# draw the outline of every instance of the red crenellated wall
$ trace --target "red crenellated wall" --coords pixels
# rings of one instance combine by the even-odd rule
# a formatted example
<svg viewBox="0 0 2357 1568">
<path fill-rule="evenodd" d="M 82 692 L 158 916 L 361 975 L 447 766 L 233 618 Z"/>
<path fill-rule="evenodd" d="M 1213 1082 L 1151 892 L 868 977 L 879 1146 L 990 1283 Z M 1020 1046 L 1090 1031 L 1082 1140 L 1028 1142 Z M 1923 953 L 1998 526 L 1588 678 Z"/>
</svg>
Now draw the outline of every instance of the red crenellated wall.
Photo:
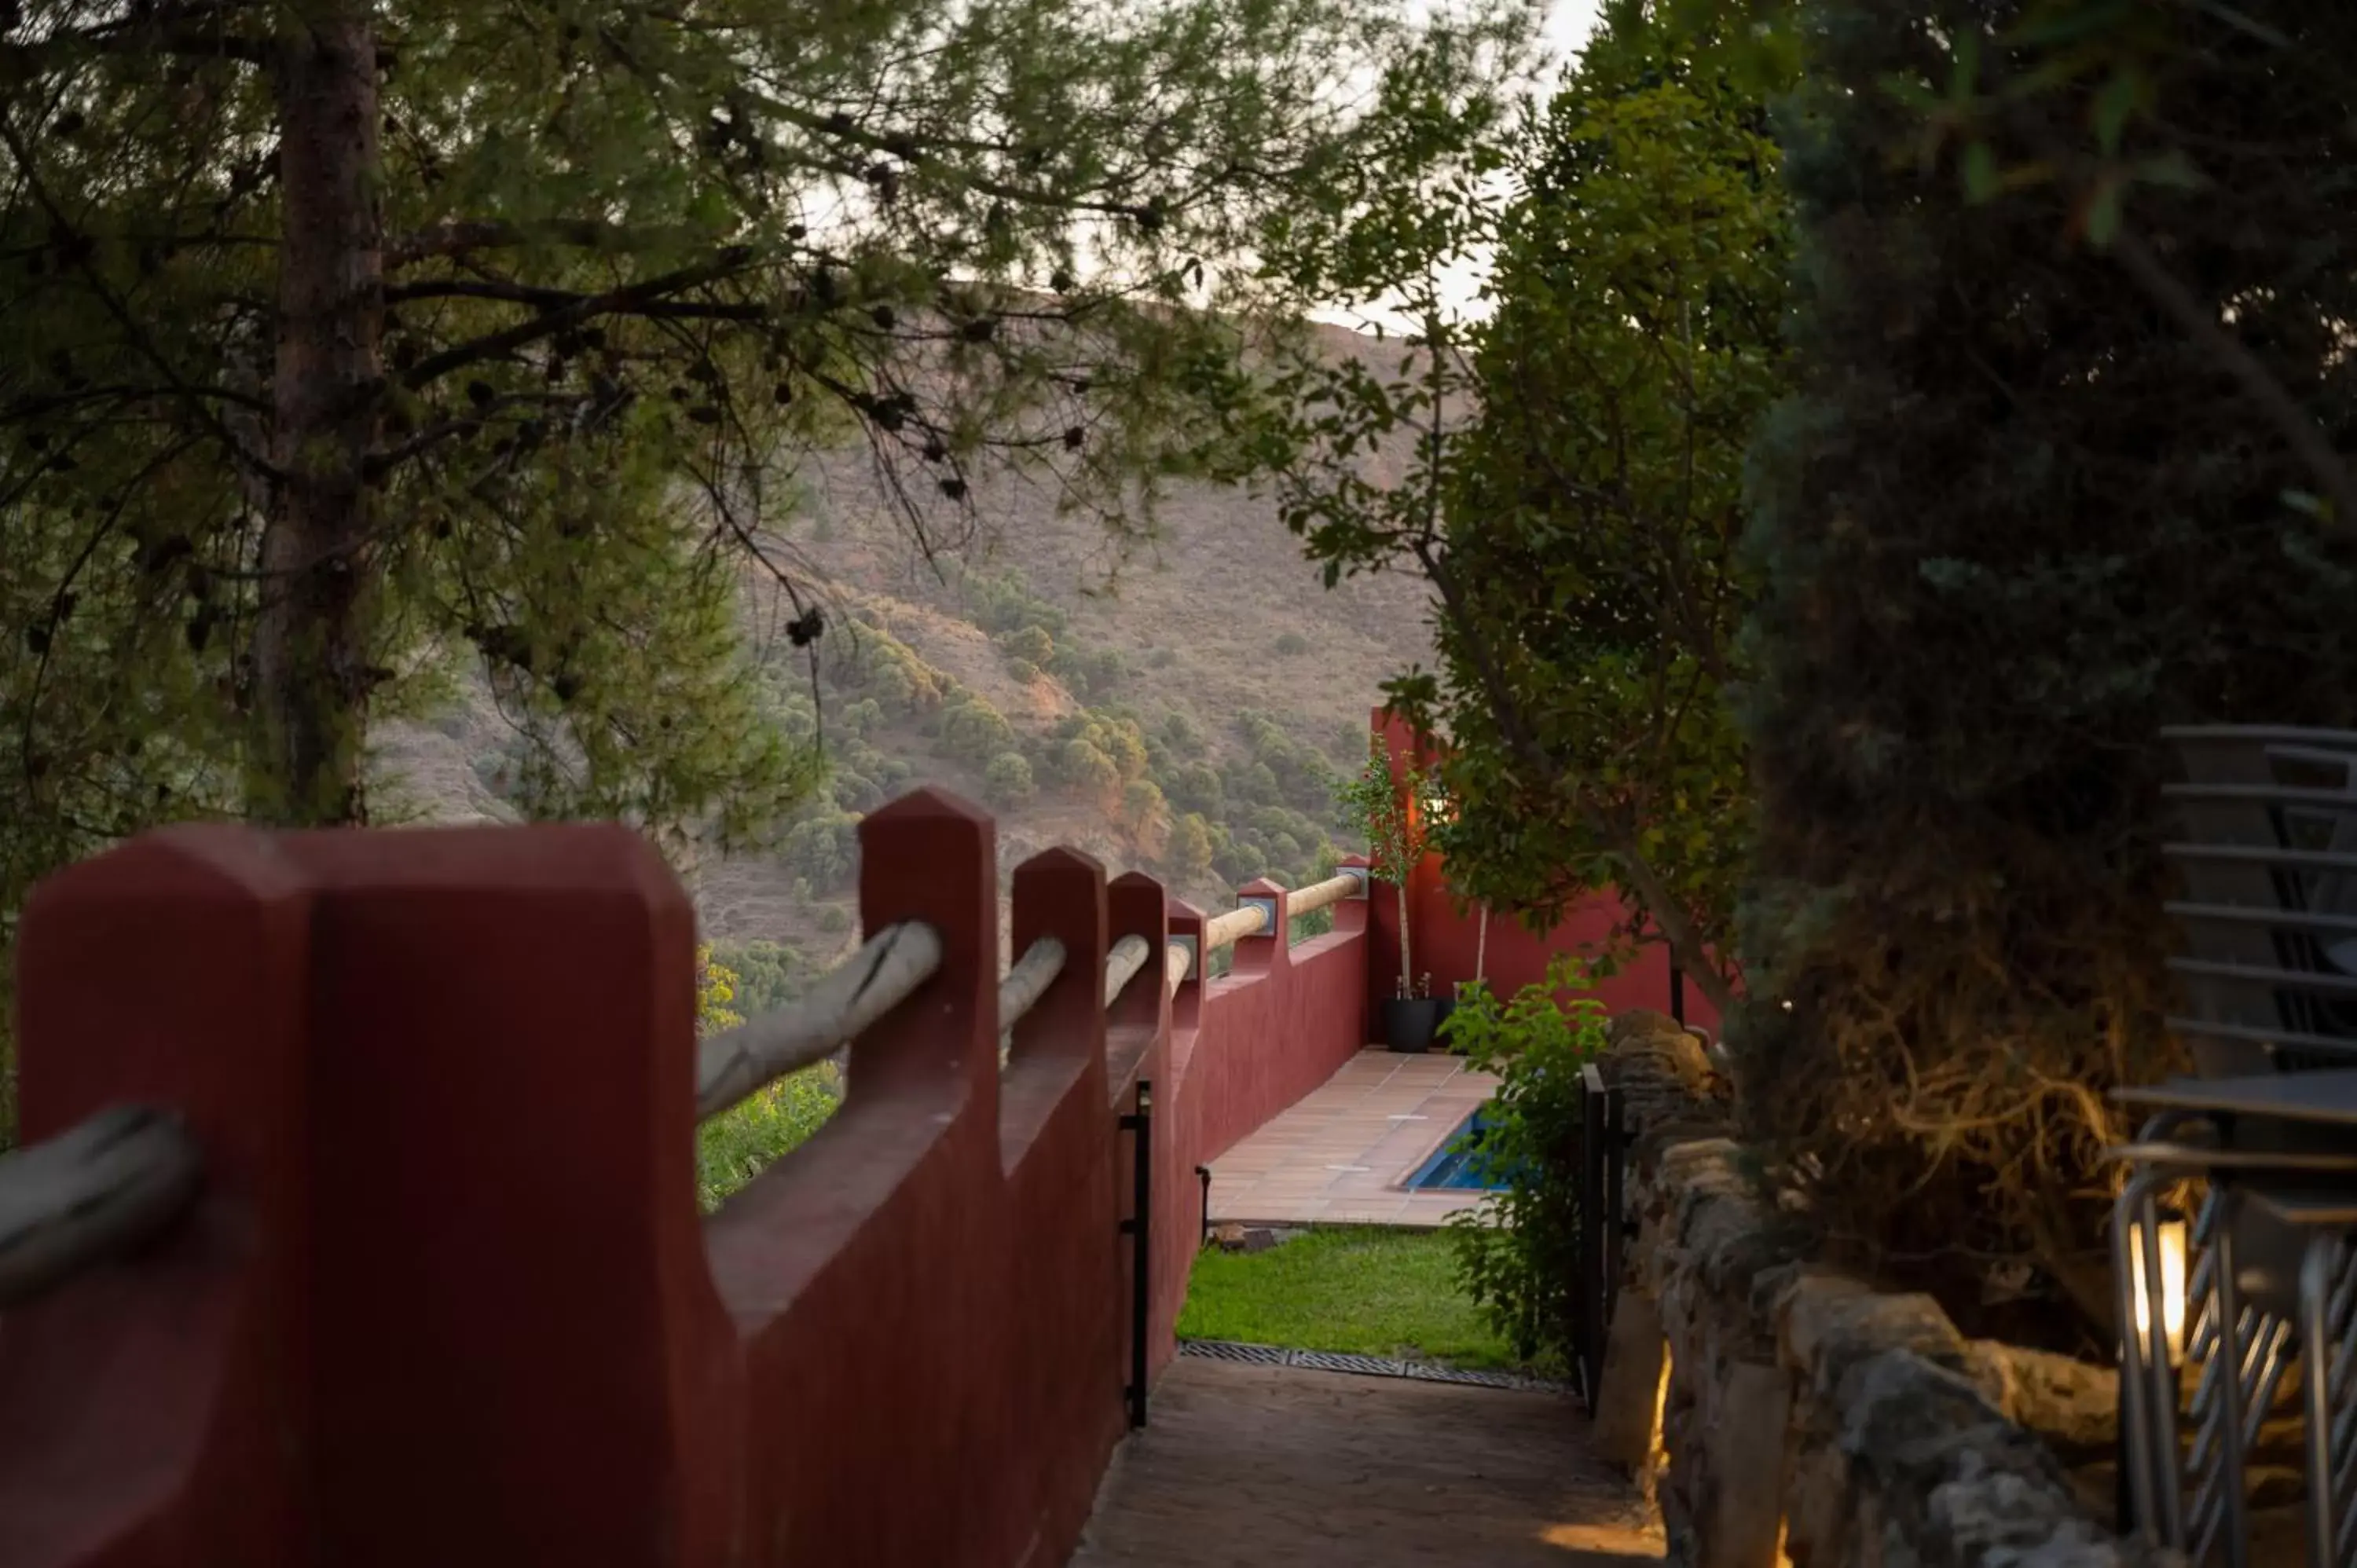
<svg viewBox="0 0 2357 1568">
<path fill-rule="evenodd" d="M 1556 956 L 1600 950 L 1627 913 L 1609 888 L 1591 894 L 1546 933 L 1534 935 L 1516 920 L 1493 912 L 1489 922 L 1484 965 L 1477 971 L 1477 950 L 1481 949 L 1478 914 L 1458 908 L 1439 854 L 1427 854 L 1410 879 L 1407 904 L 1412 973 L 1430 976 L 1431 995 L 1450 998 L 1458 983 L 1484 975 L 1493 994 L 1509 996 L 1524 985 L 1542 980 Z M 1597 985 L 1595 993 L 1612 1014 L 1638 1008 L 1673 1012 L 1670 955 L 1664 943 L 1648 941 L 1629 963 Z M 1381 1002 L 1394 995 L 1400 977 L 1398 905 L 1395 887 L 1378 885 L 1370 900 L 1372 936 L 1368 972 L 1372 1039 L 1381 1040 Z M 1431 747 L 1402 721 L 1379 707 L 1371 716 L 1372 732 L 1382 740 L 1397 773 L 1403 762 L 1429 762 Z M 1683 1018 L 1717 1033 L 1719 1015 L 1691 983 L 1683 987 Z"/>
<path fill-rule="evenodd" d="M 50 879 L 28 904 L 19 949 L 24 1133 L 38 1141 L 122 1101 L 178 1110 L 203 1145 L 209 1180 L 196 1210 L 142 1256 L 93 1269 L 8 1316 L 0 1340 L 0 1563 L 15 1568 L 590 1564 L 616 1568 L 856 1563 L 866 1568 L 1046 1568 L 1070 1554 L 1124 1423 L 1132 1302 L 1133 1134 L 1119 1120 L 1151 1086 L 1150 1362 L 1166 1363 L 1200 1225 L 1195 1169 L 1325 1079 L 1364 1039 L 1365 905 L 1343 905 L 1333 934 L 1287 951 L 1280 939 L 1248 939 L 1229 979 L 1164 989 L 1158 955 L 1107 1009 L 1101 982 L 1110 942 L 1200 926 L 1155 883 L 1051 850 L 1017 871 L 1013 945 L 1053 935 L 1068 961 L 998 1066 L 994 826 L 953 797 L 919 792 L 862 823 L 865 927 L 921 920 L 941 935 L 942 967 L 854 1044 L 845 1109 L 708 1220 L 694 1208 L 693 911 L 660 858 L 629 832 L 598 826 L 284 835 L 213 826 L 152 834 Z"/>
</svg>

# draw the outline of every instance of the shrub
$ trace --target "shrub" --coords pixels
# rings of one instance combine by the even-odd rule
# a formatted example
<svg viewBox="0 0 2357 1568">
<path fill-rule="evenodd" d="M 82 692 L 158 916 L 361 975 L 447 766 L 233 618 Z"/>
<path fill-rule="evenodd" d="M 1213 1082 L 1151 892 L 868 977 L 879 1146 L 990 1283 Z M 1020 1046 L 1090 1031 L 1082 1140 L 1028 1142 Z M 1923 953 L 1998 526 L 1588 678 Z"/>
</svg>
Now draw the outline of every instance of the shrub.
<svg viewBox="0 0 2357 1568">
<path fill-rule="evenodd" d="M 1289 658 L 1303 655 L 1310 651 L 1311 645 L 1308 638 L 1297 632 L 1289 631 L 1278 636 L 1275 645 L 1276 653 Z"/>
<path fill-rule="evenodd" d="M 1009 676 L 1019 684 L 1027 686 L 1033 684 L 1040 679 L 1042 671 L 1038 664 L 1027 659 L 1016 658 L 1008 660 L 1006 667 Z"/>
<path fill-rule="evenodd" d="M 773 1083 L 702 1126 L 697 1133 L 697 1182 L 699 1203 L 708 1213 L 784 1154 L 802 1142 L 832 1113 L 837 1102 L 837 1076 L 832 1064 L 823 1064 Z M 699 1035 L 739 1024 L 737 974 L 716 958 L 709 944 L 697 949 L 697 1024 Z M 770 943 L 748 944 L 762 962 L 784 951 Z"/>
<path fill-rule="evenodd" d="M 697 1187 L 700 1206 L 709 1213 L 779 1158 L 807 1140 L 832 1114 L 839 1102 L 839 1076 L 832 1063 L 823 1063 L 770 1085 L 699 1128 L 697 1142 Z"/>
<path fill-rule="evenodd" d="M 699 945 L 695 956 L 697 985 L 696 1003 L 696 1021 L 699 1034 L 733 1027 L 745 1020 L 732 1005 L 736 1000 L 737 978 L 734 972 L 716 961 L 711 944 Z"/>
<path fill-rule="evenodd" d="M 797 824 L 786 836 L 780 856 L 789 871 L 805 881 L 814 892 L 829 892 L 847 882 L 857 867 L 856 817 L 846 811 L 817 813 Z"/>
<path fill-rule="evenodd" d="M 1122 787 L 1120 771 L 1112 759 L 1087 740 L 1075 738 L 1065 742 L 1056 754 L 1056 770 L 1059 778 L 1074 789 L 1099 796 L 1110 796 Z"/>
<path fill-rule="evenodd" d="M 1142 834 L 1151 832 L 1168 817 L 1168 806 L 1160 790 L 1149 780 L 1139 779 L 1125 787 L 1120 811 L 1122 825 L 1134 833 Z"/>
<path fill-rule="evenodd" d="M 943 710 L 942 737 L 944 746 L 954 757 L 979 763 L 1010 748 L 1016 742 L 1015 733 L 1004 715 L 985 700 L 970 693 L 961 692 L 956 700 Z"/>
<path fill-rule="evenodd" d="M 1221 875 L 1232 883 L 1240 884 L 1265 875 L 1268 869 L 1266 855 L 1259 847 L 1249 843 L 1232 840 L 1217 851 L 1214 865 Z"/>
<path fill-rule="evenodd" d="M 1033 771 L 1028 760 L 1020 753 L 1006 751 L 991 759 L 985 776 L 985 795 L 992 805 L 1003 808 L 1020 805 L 1031 800 L 1036 791 Z"/>
<path fill-rule="evenodd" d="M 734 998 L 727 1004 L 732 1010 L 748 1018 L 776 1009 L 802 994 L 802 960 L 794 950 L 767 940 L 719 942 L 711 948 L 711 962 L 734 974 Z"/>
<path fill-rule="evenodd" d="M 817 919 L 819 930 L 829 935 L 841 935 L 851 929 L 852 920 L 849 911 L 843 905 L 828 905 L 820 911 Z"/>
<path fill-rule="evenodd" d="M 1189 812 L 1178 819 L 1174 827 L 1166 853 L 1168 864 L 1180 881 L 1189 883 L 1200 882 L 1210 874 L 1215 851 L 1213 840 L 1205 819 L 1200 813 Z"/>
<path fill-rule="evenodd" d="M 1194 761 L 1177 770 L 1168 782 L 1167 792 L 1172 802 L 1183 811 L 1216 817 L 1223 813 L 1224 793 L 1219 774 L 1207 764 Z"/>
<path fill-rule="evenodd" d="M 1047 665 L 1057 652 L 1056 643 L 1049 631 L 1035 622 L 1003 635 L 998 640 L 1001 650 L 1010 660 L 1020 660 L 1035 666 Z"/>
<path fill-rule="evenodd" d="M 1545 976 L 1502 1004 L 1482 985 L 1472 986 L 1459 999 L 1444 1029 L 1448 1041 L 1476 1069 L 1497 1073 L 1501 1085 L 1487 1112 L 1481 1154 L 1509 1184 L 1496 1200 L 1495 1215 L 1461 1213 L 1451 1222 L 1461 1281 L 1491 1323 L 1525 1361 L 1561 1369 L 1570 1364 L 1579 1328 L 1577 1198 L 1582 1108 L 1579 1072 L 1605 1047 L 1605 1008 L 1593 995 L 1575 994 L 1567 1012 L 1556 1002 L 1559 992 L 1585 992 L 1588 978 L 1576 960 L 1558 959 Z"/>
</svg>

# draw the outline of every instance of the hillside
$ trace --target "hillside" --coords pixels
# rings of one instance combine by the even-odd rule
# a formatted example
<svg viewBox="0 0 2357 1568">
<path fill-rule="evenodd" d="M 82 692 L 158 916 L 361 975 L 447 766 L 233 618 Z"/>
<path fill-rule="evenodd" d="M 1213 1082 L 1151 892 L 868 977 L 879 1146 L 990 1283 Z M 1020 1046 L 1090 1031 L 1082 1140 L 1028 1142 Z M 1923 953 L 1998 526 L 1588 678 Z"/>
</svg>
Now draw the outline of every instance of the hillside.
<svg viewBox="0 0 2357 1568">
<path fill-rule="evenodd" d="M 775 941 L 806 964 L 826 962 L 852 940 L 856 813 L 914 784 L 934 783 L 988 804 L 998 817 L 1003 869 L 1051 843 L 1073 843 L 1118 870 L 1150 869 L 1196 901 L 1223 907 L 1234 884 L 1264 872 L 1289 884 L 1317 875 L 1347 836 L 1328 805 L 1325 777 L 1362 758 L 1366 714 L 1385 676 L 1430 653 L 1421 584 L 1383 576 L 1326 590 L 1268 502 L 1227 487 L 1180 487 L 1159 508 L 1154 538 L 1123 553 L 1093 517 L 1059 514 L 1051 492 L 1014 477 L 979 486 L 956 550 L 929 564 L 888 508 L 885 487 L 864 452 L 821 454 L 797 476 L 804 499 L 778 542 L 817 580 L 830 626 L 819 647 L 819 711 L 832 770 L 830 796 L 803 811 L 774 854 L 700 865 L 689 873 L 705 932 L 722 945 Z M 500 793 L 503 724 L 479 692 L 428 724 L 384 726 L 376 768 L 386 788 L 425 821 L 511 817 Z M 748 574 L 746 625 L 774 676 L 790 731 L 810 725 L 809 669 L 780 636 L 773 587 Z M 1327 328 L 1337 352 L 1363 351 L 1365 340 Z"/>
</svg>

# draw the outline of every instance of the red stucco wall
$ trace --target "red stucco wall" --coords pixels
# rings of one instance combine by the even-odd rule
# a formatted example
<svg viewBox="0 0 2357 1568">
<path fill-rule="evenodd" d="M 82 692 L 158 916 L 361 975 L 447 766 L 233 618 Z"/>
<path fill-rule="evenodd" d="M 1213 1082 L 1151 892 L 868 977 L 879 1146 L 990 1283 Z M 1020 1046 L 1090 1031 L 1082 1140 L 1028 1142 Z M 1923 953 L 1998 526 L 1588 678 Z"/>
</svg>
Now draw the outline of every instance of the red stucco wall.
<svg viewBox="0 0 2357 1568">
<path fill-rule="evenodd" d="M 1056 936 L 1068 964 L 997 1066 L 995 837 L 989 819 L 952 797 L 918 793 L 864 822 L 862 915 L 869 931 L 918 919 L 941 935 L 942 968 L 855 1044 L 844 1111 L 707 1221 L 694 1205 L 693 912 L 653 851 L 617 827 L 270 836 L 223 827 L 157 833 L 68 871 L 36 892 L 19 945 L 24 1131 L 37 1140 L 126 1099 L 180 1111 L 206 1150 L 209 1181 L 198 1210 L 159 1244 L 11 1312 L 0 1341 L 0 1563 L 15 1568 L 595 1564 L 607 1568 L 855 1563 L 879 1568 L 1045 1568 L 1070 1554 L 1123 1423 L 1130 1329 L 1133 1136 L 1117 1121 L 1152 1086 L 1151 1361 L 1165 1363 L 1200 1221 L 1194 1169 L 1323 1080 L 1363 1038 L 1364 907 L 1344 907 L 1338 933 L 1288 953 L 1273 940 L 1246 944 L 1232 978 L 1167 994 L 1150 966 L 1107 1010 L 1100 981 L 1109 942 L 1196 922 L 1155 884 L 1055 850 L 1017 872 L 1013 942 Z M 139 953 L 140 984 L 121 983 L 123 953 Z"/>
<path fill-rule="evenodd" d="M 1492 912 L 1488 929 L 1485 963 L 1476 969 L 1480 929 L 1477 911 L 1459 908 L 1440 855 L 1427 855 L 1409 881 L 1407 909 L 1412 975 L 1430 977 L 1431 995 L 1450 998 L 1458 983 L 1483 976 L 1493 993 L 1503 997 L 1542 978 L 1557 955 L 1599 952 L 1626 914 L 1616 893 L 1607 888 L 1592 894 L 1551 929 L 1535 935 L 1515 919 Z M 1649 940 L 1621 970 L 1597 984 L 1594 993 L 1612 1014 L 1639 1007 L 1672 1013 L 1671 958 L 1665 945 Z M 1401 975 L 1397 889 L 1382 885 L 1371 901 L 1372 937 L 1368 968 L 1372 1039 L 1381 1039 L 1381 1001 L 1394 995 Z M 1401 760 L 1428 757 L 1429 750 L 1402 721 L 1377 708 L 1370 721 L 1398 768 Z M 1693 983 L 1683 986 L 1684 1019 L 1717 1031 L 1718 1015 Z"/>
</svg>

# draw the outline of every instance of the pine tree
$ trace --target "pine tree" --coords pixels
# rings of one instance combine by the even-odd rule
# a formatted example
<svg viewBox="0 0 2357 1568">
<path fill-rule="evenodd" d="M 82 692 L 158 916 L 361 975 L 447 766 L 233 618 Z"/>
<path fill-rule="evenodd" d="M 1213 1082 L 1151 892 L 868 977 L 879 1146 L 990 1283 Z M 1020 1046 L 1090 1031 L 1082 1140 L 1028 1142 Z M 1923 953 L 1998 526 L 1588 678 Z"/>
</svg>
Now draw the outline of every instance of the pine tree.
<svg viewBox="0 0 2357 1568">
<path fill-rule="evenodd" d="M 7 473 L 45 516 L 84 512 L 58 593 L 76 593 L 126 544 L 248 668 L 237 680 L 253 808 L 287 822 L 357 821 L 365 712 L 397 671 L 401 615 L 413 612 L 550 684 L 576 650 L 502 615 L 478 577 L 522 514 L 579 505 L 547 479 L 606 434 L 699 492 L 714 538 L 758 549 L 763 471 L 796 442 L 857 431 L 910 463 L 909 505 L 962 499 L 986 449 L 1051 452 L 1079 495 L 1106 498 L 1134 474 L 1203 461 L 1234 376 L 1233 329 L 1174 306 L 1357 143 L 1333 101 L 1340 71 L 1413 44 L 1459 89 L 1476 85 L 1480 51 L 1410 37 L 1354 0 L 1204 1 L 1140 12 L 1027 1 L 963 8 L 915 0 L 812 16 L 794 5 L 640 8 L 565 0 L 523 9 L 358 0 L 149 0 L 127 5 L 55 1 L 8 7 L 0 60 L 12 84 L 0 137 L 8 150 Z M 1469 36 L 1508 41 L 1515 7 L 1502 5 Z M 1225 301 L 1253 302 L 1247 269 L 1227 269 Z M 580 538 L 607 521 L 564 517 Z"/>
<path fill-rule="evenodd" d="M 773 532 L 798 453 L 858 441 L 872 450 L 923 548 L 952 546 L 977 483 L 1018 461 L 1121 528 L 1147 525 L 1140 480 L 1228 470 L 1253 417 L 1245 340 L 1298 315 L 1286 257 L 1381 174 L 1364 90 L 1405 74 L 1443 101 L 1485 99 L 1516 62 L 1532 17 L 1525 0 L 1470 0 L 1429 27 L 1400 23 L 1379 0 L 1186 0 L 1154 7 L 1039 0 L 618 4 L 598 0 L 5 0 L 0 31 L 0 920 L 42 871 L 156 820 L 231 811 L 287 824 L 364 822 L 367 725 L 472 660 L 530 734 L 541 805 L 745 829 L 810 788 L 810 762 L 759 722 L 773 699 L 726 630 L 748 561 L 793 596 L 798 645 L 823 633 L 808 572 Z"/>
</svg>

